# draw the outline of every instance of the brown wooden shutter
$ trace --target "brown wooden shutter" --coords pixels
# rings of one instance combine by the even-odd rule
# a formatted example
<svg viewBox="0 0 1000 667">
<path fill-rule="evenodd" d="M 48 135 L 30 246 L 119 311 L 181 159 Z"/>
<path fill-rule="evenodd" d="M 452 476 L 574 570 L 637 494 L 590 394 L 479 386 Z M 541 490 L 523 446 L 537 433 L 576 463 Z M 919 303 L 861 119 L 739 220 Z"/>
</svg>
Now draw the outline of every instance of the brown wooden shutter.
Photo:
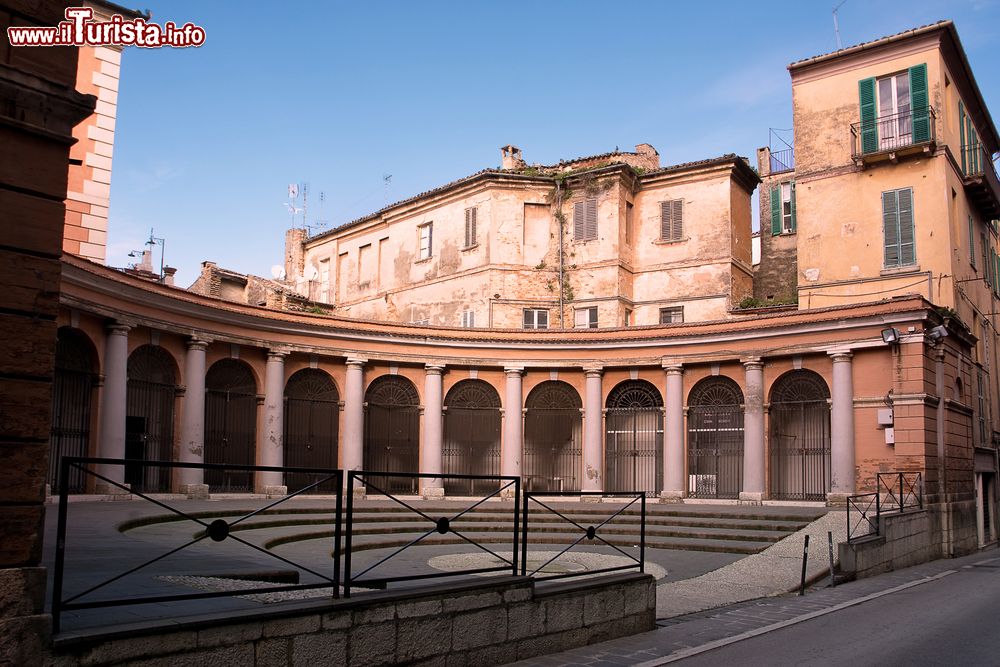
<svg viewBox="0 0 1000 667">
<path fill-rule="evenodd" d="M 574 204 L 574 240 L 580 240 L 584 238 L 585 230 L 585 202 L 580 201 Z"/>
<path fill-rule="evenodd" d="M 682 221 L 683 213 L 683 201 L 679 199 L 675 200 L 670 200 L 661 202 L 661 240 L 666 241 L 675 241 L 682 239 L 683 229 Z"/>
</svg>

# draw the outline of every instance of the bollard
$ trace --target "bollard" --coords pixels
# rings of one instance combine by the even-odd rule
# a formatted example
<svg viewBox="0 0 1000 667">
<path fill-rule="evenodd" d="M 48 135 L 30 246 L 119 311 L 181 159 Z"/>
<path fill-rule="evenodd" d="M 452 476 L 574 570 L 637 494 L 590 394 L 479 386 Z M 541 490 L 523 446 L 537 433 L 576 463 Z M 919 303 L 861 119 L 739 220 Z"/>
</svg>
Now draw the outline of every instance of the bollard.
<svg viewBox="0 0 1000 667">
<path fill-rule="evenodd" d="M 832 531 L 828 531 L 829 566 L 830 574 L 830 587 L 835 587 L 834 561 L 834 555 L 833 546 Z"/>
<path fill-rule="evenodd" d="M 809 539 L 811 537 L 806 533 L 803 548 L 803 555 L 800 585 L 799 596 L 804 596 L 807 564 Z"/>
</svg>

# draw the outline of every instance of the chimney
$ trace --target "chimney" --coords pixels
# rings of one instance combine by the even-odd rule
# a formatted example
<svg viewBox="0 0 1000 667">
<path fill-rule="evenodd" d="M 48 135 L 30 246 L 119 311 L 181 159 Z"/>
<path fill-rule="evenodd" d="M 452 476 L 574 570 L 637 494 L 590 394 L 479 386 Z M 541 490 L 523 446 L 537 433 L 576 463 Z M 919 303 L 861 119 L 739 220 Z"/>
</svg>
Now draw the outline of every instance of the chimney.
<svg viewBox="0 0 1000 667">
<path fill-rule="evenodd" d="M 136 268 L 138 270 L 149 273 L 153 273 L 152 264 L 152 250 L 148 248 L 143 250 L 141 255 L 141 259 Z"/>
<path fill-rule="evenodd" d="M 175 286 L 175 276 L 177 269 L 174 267 L 164 266 L 163 271 L 163 281 L 165 285 L 171 286 Z"/>
<path fill-rule="evenodd" d="M 651 145 L 647 143 L 642 143 L 635 146 L 635 153 L 642 157 L 643 166 L 648 169 L 658 169 L 660 166 L 660 156 L 656 149 Z"/>
<path fill-rule="evenodd" d="M 523 159 L 521 149 L 509 144 L 501 147 L 502 160 L 501 165 L 502 170 L 516 170 L 525 168 L 526 164 Z"/>
<path fill-rule="evenodd" d="M 285 240 L 285 260 L 284 264 L 285 272 L 285 279 L 295 285 L 295 280 L 303 275 L 305 258 L 304 247 L 304 243 L 307 238 L 307 233 L 305 229 L 299 228 L 293 228 L 286 231 Z"/>
</svg>

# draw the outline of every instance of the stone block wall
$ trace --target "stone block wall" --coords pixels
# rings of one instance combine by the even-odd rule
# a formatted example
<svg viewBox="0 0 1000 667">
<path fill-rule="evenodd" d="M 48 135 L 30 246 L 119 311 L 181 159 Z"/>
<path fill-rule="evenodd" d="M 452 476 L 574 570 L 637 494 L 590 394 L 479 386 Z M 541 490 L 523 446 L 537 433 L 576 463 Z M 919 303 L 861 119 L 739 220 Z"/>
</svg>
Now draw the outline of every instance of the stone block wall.
<svg viewBox="0 0 1000 667">
<path fill-rule="evenodd" d="M 926 509 L 900 514 L 882 515 L 879 536 L 852 543 L 843 542 L 839 546 L 840 568 L 844 573 L 853 573 L 857 579 L 923 563 L 941 557 L 940 530 L 935 530 L 933 510 Z"/>
<path fill-rule="evenodd" d="M 650 630 L 655 627 L 655 583 L 651 575 L 631 573 L 537 587 L 531 578 L 504 578 L 502 582 L 436 586 L 407 593 L 387 593 L 331 602 L 310 603 L 282 612 L 281 616 L 210 619 L 102 636 L 67 636 L 56 643 L 51 663 L 61 666 L 130 664 L 139 667 L 156 665 L 219 664 L 299 666 L 342 665 L 358 666 L 411 664 L 444 665 L 496 665 Z"/>
</svg>

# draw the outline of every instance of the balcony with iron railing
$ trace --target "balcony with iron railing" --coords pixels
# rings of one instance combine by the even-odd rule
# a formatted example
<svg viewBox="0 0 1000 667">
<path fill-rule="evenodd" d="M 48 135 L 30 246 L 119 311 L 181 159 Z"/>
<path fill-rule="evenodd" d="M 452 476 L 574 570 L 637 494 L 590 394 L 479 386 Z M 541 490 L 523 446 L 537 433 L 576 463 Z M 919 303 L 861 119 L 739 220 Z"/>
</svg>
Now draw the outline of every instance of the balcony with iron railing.
<svg viewBox="0 0 1000 667">
<path fill-rule="evenodd" d="M 936 114 L 933 107 L 924 107 L 851 124 L 852 156 L 856 163 L 862 165 L 886 160 L 894 161 L 907 155 L 923 153 L 931 151 L 936 141 Z"/>
<path fill-rule="evenodd" d="M 782 150 L 769 152 L 769 170 L 770 174 L 776 174 L 795 170 L 794 152 L 792 148 Z"/>
<path fill-rule="evenodd" d="M 966 145 L 961 148 L 960 160 L 964 186 L 971 203 L 977 208 L 986 220 L 992 220 L 1000 218 L 1000 179 L 993 156 L 979 143 L 972 145 Z"/>
</svg>

